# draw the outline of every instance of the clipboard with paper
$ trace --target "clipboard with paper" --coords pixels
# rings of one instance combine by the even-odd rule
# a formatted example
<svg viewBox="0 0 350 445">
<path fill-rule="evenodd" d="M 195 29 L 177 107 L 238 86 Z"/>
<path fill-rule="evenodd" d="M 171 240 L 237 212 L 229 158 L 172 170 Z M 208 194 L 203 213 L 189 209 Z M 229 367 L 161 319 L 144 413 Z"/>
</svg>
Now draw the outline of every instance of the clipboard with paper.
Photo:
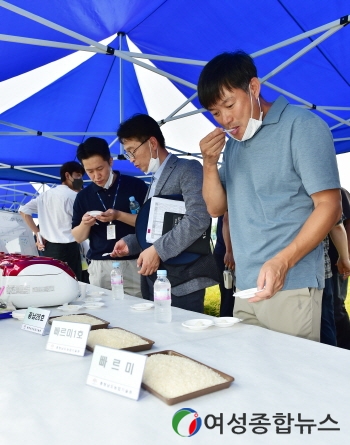
<svg viewBox="0 0 350 445">
<path fill-rule="evenodd" d="M 158 197 L 152 197 L 150 207 L 147 226 L 146 241 L 149 243 L 153 243 L 163 235 L 164 216 L 166 212 L 168 213 L 170 212 L 184 215 L 186 212 L 185 201 L 171 200 Z"/>
</svg>

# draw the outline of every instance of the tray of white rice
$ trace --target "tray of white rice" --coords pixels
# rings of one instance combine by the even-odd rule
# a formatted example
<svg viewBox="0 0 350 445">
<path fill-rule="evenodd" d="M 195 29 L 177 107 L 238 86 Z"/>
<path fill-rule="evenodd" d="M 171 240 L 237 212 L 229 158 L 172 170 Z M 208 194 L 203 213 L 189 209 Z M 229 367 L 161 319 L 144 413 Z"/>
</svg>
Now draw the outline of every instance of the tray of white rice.
<svg viewBox="0 0 350 445">
<path fill-rule="evenodd" d="M 87 349 L 93 352 L 96 345 L 97 345 L 134 352 L 144 351 L 150 349 L 154 343 L 154 341 L 138 335 L 126 330 L 116 327 L 106 329 L 99 329 L 89 333 L 86 348 Z"/>
<path fill-rule="evenodd" d="M 56 320 L 57 321 L 62 321 L 91 324 L 91 330 L 95 330 L 100 329 L 107 328 L 110 323 L 110 322 L 104 320 L 95 316 L 85 313 L 81 313 L 83 314 L 71 314 L 67 315 L 50 317 L 49 320 L 49 324 L 52 324 L 52 321 Z"/>
<path fill-rule="evenodd" d="M 148 391 L 169 405 L 179 403 L 229 387 L 234 380 L 234 378 L 220 371 L 210 367 L 174 351 L 170 350 L 148 354 L 142 381 L 142 386 Z"/>
</svg>

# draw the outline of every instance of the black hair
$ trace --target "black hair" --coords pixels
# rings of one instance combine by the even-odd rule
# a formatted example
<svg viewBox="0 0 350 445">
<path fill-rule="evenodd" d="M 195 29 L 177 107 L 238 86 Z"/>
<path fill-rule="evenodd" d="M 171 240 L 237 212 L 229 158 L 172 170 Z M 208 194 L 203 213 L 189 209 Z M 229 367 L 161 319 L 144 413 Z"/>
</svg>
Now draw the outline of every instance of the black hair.
<svg viewBox="0 0 350 445">
<path fill-rule="evenodd" d="M 81 164 L 75 161 L 70 161 L 63 164 L 60 169 L 60 173 L 61 181 L 62 183 L 66 181 L 65 173 L 67 173 L 68 172 L 71 176 L 74 172 L 76 173 L 80 173 L 83 175 L 85 174 L 85 170 Z"/>
<path fill-rule="evenodd" d="M 144 114 L 134 114 L 132 117 L 121 123 L 117 131 L 117 135 L 122 143 L 124 139 L 129 139 L 134 138 L 141 142 L 145 141 L 151 137 L 155 137 L 162 148 L 165 148 L 165 140 L 163 135 L 157 122 L 153 118 L 148 115 Z"/>
<path fill-rule="evenodd" d="M 100 155 L 105 161 L 109 162 L 111 157 L 111 156 L 108 144 L 106 140 L 101 138 L 95 137 L 90 137 L 78 146 L 77 152 L 76 156 L 80 162 L 93 156 Z"/>
<path fill-rule="evenodd" d="M 241 89 L 248 93 L 250 80 L 254 77 L 257 77 L 257 70 L 253 60 L 248 54 L 242 51 L 225 52 L 216 56 L 205 65 L 200 75 L 198 83 L 198 98 L 203 107 L 207 109 L 213 105 L 222 98 L 223 88 L 230 90 L 233 88 L 237 89 Z"/>
</svg>

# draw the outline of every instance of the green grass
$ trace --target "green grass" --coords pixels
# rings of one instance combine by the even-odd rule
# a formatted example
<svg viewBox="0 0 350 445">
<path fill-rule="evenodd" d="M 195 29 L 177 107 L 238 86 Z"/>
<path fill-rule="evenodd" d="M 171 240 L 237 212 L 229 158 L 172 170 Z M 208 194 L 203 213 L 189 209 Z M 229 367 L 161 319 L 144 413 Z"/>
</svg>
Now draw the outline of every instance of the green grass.
<svg viewBox="0 0 350 445">
<path fill-rule="evenodd" d="M 220 293 L 219 286 L 218 285 L 207 288 L 206 291 L 204 303 L 204 313 L 210 315 L 218 317 L 220 309 Z M 348 313 L 350 316 L 350 281 L 349 279 L 347 298 L 345 302 L 345 306 Z"/>
<path fill-rule="evenodd" d="M 204 313 L 208 315 L 216 316 L 217 317 L 219 316 L 220 308 L 220 294 L 219 285 L 215 285 L 206 289 L 204 304 Z"/>
</svg>

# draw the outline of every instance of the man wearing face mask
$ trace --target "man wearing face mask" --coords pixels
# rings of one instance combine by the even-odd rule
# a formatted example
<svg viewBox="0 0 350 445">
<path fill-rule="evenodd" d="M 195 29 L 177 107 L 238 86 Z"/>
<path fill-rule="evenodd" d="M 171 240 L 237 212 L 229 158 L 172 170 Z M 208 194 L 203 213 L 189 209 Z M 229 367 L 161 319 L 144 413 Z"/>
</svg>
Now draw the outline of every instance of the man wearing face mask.
<svg viewBox="0 0 350 445">
<path fill-rule="evenodd" d="M 74 205 L 72 225 L 72 233 L 76 241 L 80 243 L 89 238 L 90 249 L 87 255 L 90 261 L 88 270 L 90 283 L 106 289 L 111 289 L 110 275 L 113 261 L 109 255 L 102 256 L 112 252 L 115 242 L 124 236 L 135 233 L 135 225 L 136 215 L 131 214 L 129 207 L 129 197 L 133 195 L 138 202 L 143 202 L 147 191 L 147 185 L 141 180 L 121 173 L 112 169 L 113 162 L 107 141 L 101 138 L 91 137 L 80 144 L 77 151 L 77 158 L 83 165 L 92 183 L 79 193 Z M 123 275 L 125 293 L 135 296 L 141 297 L 140 284 L 140 277 L 137 272 L 136 260 L 137 256 L 129 255 L 120 262 Z M 90 215 L 90 211 L 100 211 L 100 215 L 94 216 Z"/>
<path fill-rule="evenodd" d="M 39 231 L 32 217 L 32 214 L 38 214 L 40 233 L 43 243 L 37 242 L 38 249 L 43 250 L 43 254 L 47 257 L 54 258 L 66 262 L 74 272 L 79 281 L 82 277 L 81 259 L 79 246 L 71 233 L 71 229 L 73 210 L 73 205 L 78 192 L 82 189 L 83 183 L 84 168 L 78 162 L 73 161 L 63 164 L 60 170 L 61 184 L 46 191 L 28 203 L 19 207 L 19 212 L 24 220 L 36 235 Z"/>
<path fill-rule="evenodd" d="M 146 198 L 156 195 L 182 195 L 186 206 L 186 216 L 174 228 L 154 242 L 152 246 L 147 248 L 141 252 L 138 258 L 139 273 L 143 275 L 142 286 L 144 298 L 153 299 L 153 283 L 156 278 L 155 274 L 160 264 L 160 259 L 164 262 L 180 254 L 206 231 L 210 223 L 210 217 L 208 213 L 201 193 L 202 179 L 202 165 L 196 160 L 188 160 L 179 158 L 166 150 L 164 137 L 157 122 L 149 116 L 144 114 L 137 114 L 121 124 L 117 132 L 118 137 L 124 145 L 125 155 L 135 166 L 147 174 L 153 174 L 151 185 Z M 203 313 L 205 288 L 216 284 L 215 277 L 216 263 L 212 254 L 198 259 L 189 266 L 174 266 L 173 275 L 169 275 L 171 269 L 167 264 L 168 276 L 172 286 L 172 305 L 188 310 Z M 121 256 L 138 253 L 141 249 L 135 235 L 130 235 L 117 242 L 114 248 L 113 256 Z"/>
<path fill-rule="evenodd" d="M 202 152 L 204 173 L 203 194 L 209 213 L 213 216 L 222 215 L 228 208 L 231 240 L 236 262 L 236 285 L 238 290 L 257 289 L 248 300 L 235 298 L 234 314 L 245 322 L 288 334 L 319 341 L 321 312 L 322 290 L 324 286 L 324 266 L 322 240 L 341 216 L 340 186 L 332 136 L 325 122 L 310 111 L 291 105 L 281 96 L 273 103 L 266 102 L 260 93 L 261 87 L 253 60 L 243 52 L 220 54 L 210 61 L 203 69 L 198 82 L 198 96 L 201 103 L 221 126 L 202 139 L 200 146 Z M 225 132 L 229 135 L 220 170 L 216 164 L 225 145 Z"/>
</svg>

